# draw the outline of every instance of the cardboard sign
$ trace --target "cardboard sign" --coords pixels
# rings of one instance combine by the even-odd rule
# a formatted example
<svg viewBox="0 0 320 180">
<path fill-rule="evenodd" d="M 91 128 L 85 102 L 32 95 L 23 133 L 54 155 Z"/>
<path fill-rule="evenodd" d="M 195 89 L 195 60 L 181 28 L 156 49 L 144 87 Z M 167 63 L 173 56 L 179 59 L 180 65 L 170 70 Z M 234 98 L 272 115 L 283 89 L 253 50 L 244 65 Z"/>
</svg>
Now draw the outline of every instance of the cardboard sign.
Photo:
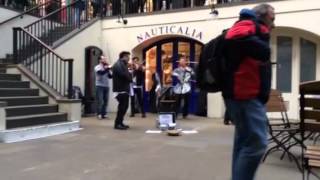
<svg viewBox="0 0 320 180">
<path fill-rule="evenodd" d="M 174 114 L 170 113 L 166 114 L 162 113 L 164 114 L 159 114 L 159 124 L 161 125 L 163 125 L 170 126 L 168 125 L 174 123 Z"/>
</svg>

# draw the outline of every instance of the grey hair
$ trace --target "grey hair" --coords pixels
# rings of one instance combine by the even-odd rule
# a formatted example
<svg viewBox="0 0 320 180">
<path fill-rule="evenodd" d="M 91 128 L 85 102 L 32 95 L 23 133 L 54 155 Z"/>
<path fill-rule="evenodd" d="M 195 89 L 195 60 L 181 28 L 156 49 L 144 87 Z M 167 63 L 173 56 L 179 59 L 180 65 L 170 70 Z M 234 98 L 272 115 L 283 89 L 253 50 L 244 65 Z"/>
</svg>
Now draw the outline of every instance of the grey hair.
<svg viewBox="0 0 320 180">
<path fill-rule="evenodd" d="M 268 13 L 270 9 L 274 9 L 274 7 L 268 4 L 260 4 L 256 6 L 252 9 L 255 13 L 258 18 L 264 18 Z"/>
</svg>

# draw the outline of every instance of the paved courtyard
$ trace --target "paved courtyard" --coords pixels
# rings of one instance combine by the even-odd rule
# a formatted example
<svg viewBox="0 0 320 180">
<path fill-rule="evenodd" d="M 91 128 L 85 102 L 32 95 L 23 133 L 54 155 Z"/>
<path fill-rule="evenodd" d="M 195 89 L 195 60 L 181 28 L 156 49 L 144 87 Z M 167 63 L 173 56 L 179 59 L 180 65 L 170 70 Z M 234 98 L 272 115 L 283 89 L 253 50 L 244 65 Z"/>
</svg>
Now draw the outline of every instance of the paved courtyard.
<svg viewBox="0 0 320 180">
<path fill-rule="evenodd" d="M 174 137 L 170 137 L 163 134 L 145 134 L 146 130 L 155 128 L 155 116 L 149 115 L 147 119 L 131 118 L 128 122 L 131 127 L 129 131 L 116 131 L 112 129 L 114 115 L 111 115 L 110 120 L 99 121 L 95 118 L 82 118 L 82 131 L 42 139 L 10 144 L 0 144 L 0 174 L 1 180 L 124 180 L 230 180 L 231 153 L 232 147 L 233 127 L 223 125 L 221 120 L 196 117 L 191 117 L 186 120 L 178 120 L 179 125 L 187 129 L 196 129 L 200 133 Z M 279 154 L 275 153 L 271 155 L 259 170 L 257 180 L 298 180 L 302 179 L 294 163 L 287 159 L 279 160 Z"/>
</svg>

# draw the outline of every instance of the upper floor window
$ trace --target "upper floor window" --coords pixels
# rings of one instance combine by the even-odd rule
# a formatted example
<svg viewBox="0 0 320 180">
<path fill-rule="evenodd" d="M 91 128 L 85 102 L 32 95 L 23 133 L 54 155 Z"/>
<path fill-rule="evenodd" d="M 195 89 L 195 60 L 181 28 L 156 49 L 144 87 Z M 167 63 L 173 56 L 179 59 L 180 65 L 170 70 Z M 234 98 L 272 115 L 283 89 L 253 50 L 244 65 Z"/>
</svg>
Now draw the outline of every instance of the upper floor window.
<svg viewBox="0 0 320 180">
<path fill-rule="evenodd" d="M 277 60 L 277 89 L 283 92 L 291 92 L 292 88 L 292 53 L 293 41 L 291 37 L 282 36 L 278 36 L 277 39 L 277 52 L 276 56 Z"/>
<path fill-rule="evenodd" d="M 300 41 L 300 82 L 316 80 L 316 60 L 317 48 L 316 44 L 308 40 L 301 38 Z"/>
</svg>

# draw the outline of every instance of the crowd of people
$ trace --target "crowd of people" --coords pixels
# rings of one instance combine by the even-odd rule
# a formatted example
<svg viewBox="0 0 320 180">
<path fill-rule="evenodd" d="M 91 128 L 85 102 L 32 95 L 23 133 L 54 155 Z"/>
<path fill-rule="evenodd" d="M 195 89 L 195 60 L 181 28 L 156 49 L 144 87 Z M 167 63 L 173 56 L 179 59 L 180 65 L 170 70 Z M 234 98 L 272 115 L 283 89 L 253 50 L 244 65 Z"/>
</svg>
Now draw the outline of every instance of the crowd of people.
<svg viewBox="0 0 320 180">
<path fill-rule="evenodd" d="M 76 6 L 78 11 L 77 13 L 80 14 L 86 9 L 89 11 L 88 16 L 93 18 L 99 16 L 103 17 L 106 16 L 115 16 L 125 14 L 144 13 L 157 11 L 174 9 L 187 8 L 201 6 L 206 6 L 214 4 L 221 4 L 226 3 L 246 1 L 251 1 L 249 0 L 122 0 L 124 1 L 118 0 L 74 0 L 70 3 L 77 2 Z M 54 1 L 57 3 L 48 3 L 53 0 L 40 1 L 32 0 L 0 0 L 0 5 L 10 7 L 19 10 L 23 11 L 31 8 L 41 4 L 42 3 L 47 3 L 45 10 L 47 14 L 57 9 L 57 4 L 59 7 L 62 5 L 61 1 Z"/>
<path fill-rule="evenodd" d="M 251 1 L 249 0 L 122 0 L 124 1 L 118 0 L 80 0 L 79 3 L 85 4 L 91 8 L 92 7 L 92 17 L 100 16 L 104 17 L 105 16 L 114 16 L 122 14 L 144 13 L 157 11 L 174 9 L 187 8 L 201 6 L 206 6 L 214 4 L 221 4 L 226 3 L 246 1 Z"/>
</svg>

